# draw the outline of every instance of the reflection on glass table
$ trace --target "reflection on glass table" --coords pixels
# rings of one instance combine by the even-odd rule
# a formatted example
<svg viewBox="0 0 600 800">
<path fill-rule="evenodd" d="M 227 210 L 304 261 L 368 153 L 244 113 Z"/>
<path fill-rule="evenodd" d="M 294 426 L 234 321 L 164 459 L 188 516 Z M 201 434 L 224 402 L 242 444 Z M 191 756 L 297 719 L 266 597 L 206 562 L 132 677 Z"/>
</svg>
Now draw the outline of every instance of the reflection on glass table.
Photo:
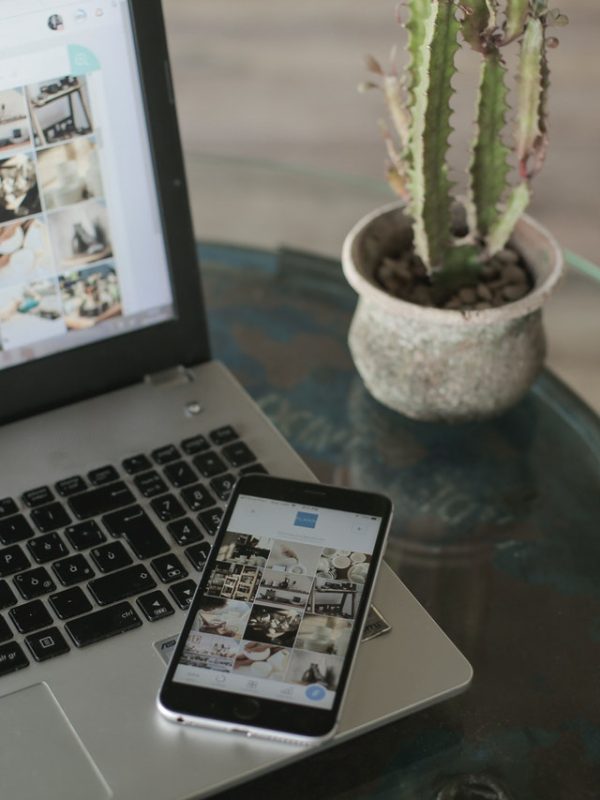
<svg viewBox="0 0 600 800">
<path fill-rule="evenodd" d="M 336 261 L 297 251 L 275 251 L 205 244 L 200 251 L 215 356 L 225 361 L 321 480 L 384 492 L 395 501 L 395 519 L 386 559 L 473 664 L 476 676 L 468 693 L 314 757 L 307 765 L 289 767 L 228 794 L 229 799 L 251 796 L 298 798 L 348 798 L 532 800 L 595 797 L 600 785 L 600 701 L 597 690 L 600 641 L 600 426 L 598 416 L 548 370 L 543 373 L 524 400 L 504 416 L 488 422 L 449 427 L 414 422 L 385 409 L 368 395 L 353 367 L 345 339 L 355 300 Z M 600 291 L 589 277 L 590 292 Z"/>
</svg>

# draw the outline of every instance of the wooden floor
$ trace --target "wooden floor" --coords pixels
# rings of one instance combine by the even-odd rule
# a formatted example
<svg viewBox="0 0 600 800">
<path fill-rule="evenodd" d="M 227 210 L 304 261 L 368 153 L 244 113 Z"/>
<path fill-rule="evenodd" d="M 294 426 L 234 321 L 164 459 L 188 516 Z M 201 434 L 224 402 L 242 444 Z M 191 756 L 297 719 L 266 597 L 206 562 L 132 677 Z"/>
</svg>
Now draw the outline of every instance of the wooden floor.
<svg viewBox="0 0 600 800">
<path fill-rule="evenodd" d="M 227 186 L 208 186 L 195 160 L 196 154 L 211 153 L 229 157 L 264 159 L 368 179 L 382 176 L 383 154 L 376 123 L 381 111 L 379 94 L 357 95 L 356 86 L 364 78 L 363 57 L 368 52 L 385 61 L 393 42 L 402 42 L 402 31 L 394 21 L 394 0 L 164 0 L 182 134 L 190 168 L 194 216 L 198 233 L 205 238 L 236 237 L 231 231 L 231 210 L 247 217 L 240 229 L 249 243 L 267 243 L 267 226 L 272 234 L 274 214 L 282 213 L 262 183 L 249 198 L 234 169 L 220 173 Z M 561 7 L 570 17 L 570 26 L 557 31 L 561 45 L 551 52 L 550 151 L 544 172 L 536 182 L 531 212 L 553 231 L 562 246 L 600 264 L 600 1 L 572 0 Z M 600 285 L 592 292 L 588 281 L 570 273 L 547 310 L 551 366 L 600 412 Z M 455 179 L 463 182 L 466 148 L 470 139 L 477 65 L 470 57 L 461 62 L 465 76 L 457 81 L 453 135 Z M 337 252 L 339 236 L 346 229 L 348 212 L 344 197 L 328 198 L 323 211 L 312 206 L 311 221 L 328 225 L 329 235 L 308 234 L 312 246 Z M 307 216 L 288 212 L 282 227 L 282 240 L 307 240 Z M 215 202 L 215 196 L 234 198 L 226 208 Z"/>
</svg>

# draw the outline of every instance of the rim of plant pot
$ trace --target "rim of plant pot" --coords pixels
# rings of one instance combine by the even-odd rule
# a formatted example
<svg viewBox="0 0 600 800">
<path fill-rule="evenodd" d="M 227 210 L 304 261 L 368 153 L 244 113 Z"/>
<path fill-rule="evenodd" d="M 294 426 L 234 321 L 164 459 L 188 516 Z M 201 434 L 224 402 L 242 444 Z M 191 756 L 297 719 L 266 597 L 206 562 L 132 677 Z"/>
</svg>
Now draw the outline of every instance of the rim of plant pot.
<svg viewBox="0 0 600 800">
<path fill-rule="evenodd" d="M 551 233 L 544 226 L 528 215 L 522 214 L 509 241 L 524 259 L 534 278 L 534 288 L 522 298 L 494 308 L 461 310 L 433 308 L 412 303 L 390 295 L 374 281 L 371 270 L 365 272 L 360 250 L 373 223 L 383 217 L 399 212 L 409 227 L 409 217 L 402 213 L 406 205 L 401 201 L 396 201 L 376 209 L 363 217 L 354 225 L 345 238 L 342 249 L 342 266 L 346 279 L 358 294 L 390 312 L 396 313 L 400 311 L 407 317 L 418 318 L 423 322 L 456 326 L 468 324 L 480 324 L 485 325 L 509 321 L 529 314 L 541 307 L 563 274 L 564 262 L 562 251 Z M 543 264 L 530 256 L 535 244 L 538 251 L 545 254 Z"/>
</svg>

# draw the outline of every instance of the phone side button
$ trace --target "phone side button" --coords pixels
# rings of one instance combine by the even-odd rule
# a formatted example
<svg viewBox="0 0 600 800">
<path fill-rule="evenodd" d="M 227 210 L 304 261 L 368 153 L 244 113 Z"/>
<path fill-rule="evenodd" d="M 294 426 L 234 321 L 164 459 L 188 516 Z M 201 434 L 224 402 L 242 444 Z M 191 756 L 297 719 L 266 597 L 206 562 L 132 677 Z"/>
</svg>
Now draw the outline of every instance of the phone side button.
<svg viewBox="0 0 600 800">
<path fill-rule="evenodd" d="M 236 718 L 246 721 L 254 719 L 258 716 L 261 710 L 261 705 L 259 701 L 251 699 L 244 699 L 239 701 L 234 705 L 233 712 Z"/>
</svg>

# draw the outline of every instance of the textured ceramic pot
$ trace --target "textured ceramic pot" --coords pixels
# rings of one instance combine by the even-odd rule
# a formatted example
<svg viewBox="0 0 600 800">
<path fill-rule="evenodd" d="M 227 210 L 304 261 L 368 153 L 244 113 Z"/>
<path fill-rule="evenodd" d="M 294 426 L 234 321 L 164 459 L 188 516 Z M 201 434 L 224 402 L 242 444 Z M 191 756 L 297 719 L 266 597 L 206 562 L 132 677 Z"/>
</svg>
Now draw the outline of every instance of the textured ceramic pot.
<svg viewBox="0 0 600 800">
<path fill-rule="evenodd" d="M 526 215 L 521 218 L 511 238 L 511 244 L 524 258 L 534 279 L 534 289 L 521 299 L 501 307 L 463 312 L 418 306 L 388 295 L 376 282 L 373 275 L 384 256 L 400 252 L 412 246 L 411 222 L 397 203 L 368 214 L 350 231 L 343 245 L 342 262 L 346 278 L 360 296 L 349 334 L 349 344 L 356 367 L 370 393 L 383 404 L 414 419 L 458 422 L 495 416 L 518 401 L 534 381 L 542 366 L 546 350 L 541 307 L 562 274 L 563 258 L 556 241 L 543 227 Z"/>
</svg>

